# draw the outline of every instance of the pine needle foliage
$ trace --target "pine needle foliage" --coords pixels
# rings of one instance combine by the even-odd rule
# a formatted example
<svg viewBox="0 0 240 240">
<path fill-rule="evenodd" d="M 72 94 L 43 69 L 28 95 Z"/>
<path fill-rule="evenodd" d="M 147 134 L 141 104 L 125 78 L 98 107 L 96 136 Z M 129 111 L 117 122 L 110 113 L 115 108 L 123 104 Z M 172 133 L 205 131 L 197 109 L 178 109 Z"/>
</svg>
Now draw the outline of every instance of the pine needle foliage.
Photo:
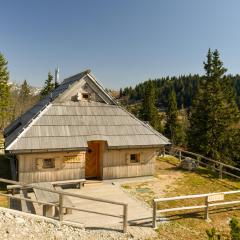
<svg viewBox="0 0 240 240">
<path fill-rule="evenodd" d="M 231 82 L 225 74 L 227 70 L 223 67 L 223 63 L 220 59 L 219 52 L 216 50 L 212 52 L 209 48 L 207 56 L 207 60 L 204 64 L 205 74 L 204 78 L 193 101 L 190 114 L 190 127 L 188 133 L 188 145 L 192 151 L 202 153 L 202 154 L 223 162 L 229 162 L 232 158 L 234 148 L 235 142 L 239 135 L 239 129 L 236 127 L 239 123 L 239 113 L 233 88 Z"/>
<path fill-rule="evenodd" d="M 144 121 L 148 122 L 151 126 L 157 130 L 159 130 L 161 125 L 160 123 L 160 119 L 158 114 L 158 110 L 156 106 L 156 94 L 154 86 L 152 81 L 149 81 L 147 86 L 145 90 L 144 98 L 141 106 L 140 113 L 140 118 Z"/>
<path fill-rule="evenodd" d="M 45 81 L 44 87 L 43 88 L 40 94 L 42 99 L 44 97 L 46 96 L 55 89 L 55 83 L 53 81 L 53 74 L 52 76 L 51 72 L 48 73 L 48 77 Z"/>
<path fill-rule="evenodd" d="M 3 54 L 0 53 L 0 131 L 2 131 L 8 122 L 10 117 L 10 113 L 9 109 L 10 105 L 10 87 L 8 82 L 9 80 L 9 73 L 7 67 L 7 65 L 8 63 Z"/>
</svg>

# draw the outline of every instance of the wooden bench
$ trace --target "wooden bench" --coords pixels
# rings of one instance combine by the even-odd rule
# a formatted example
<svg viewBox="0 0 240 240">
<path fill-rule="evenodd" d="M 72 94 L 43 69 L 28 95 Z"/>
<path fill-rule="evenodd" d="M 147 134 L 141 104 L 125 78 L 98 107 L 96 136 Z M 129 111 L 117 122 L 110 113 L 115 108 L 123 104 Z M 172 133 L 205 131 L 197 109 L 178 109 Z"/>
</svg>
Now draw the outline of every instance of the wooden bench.
<svg viewBox="0 0 240 240">
<path fill-rule="evenodd" d="M 52 182 L 50 183 L 54 186 L 63 186 L 72 185 L 76 185 L 76 187 L 80 189 L 82 187 L 83 187 L 86 180 L 87 179 L 76 179 L 74 180 L 70 180 L 58 181 Z"/>
<path fill-rule="evenodd" d="M 72 209 L 67 208 L 68 206 L 70 207 L 74 207 L 74 206 L 71 200 L 68 196 L 64 195 L 63 198 L 63 206 L 65 206 L 66 206 L 66 208 L 64 207 L 63 209 L 63 213 L 66 214 L 72 214 Z M 63 190 L 62 187 L 57 185 L 56 187 L 55 185 L 55 189 L 58 191 L 62 191 Z"/>
<path fill-rule="evenodd" d="M 22 199 L 21 202 L 21 209 L 22 211 L 27 213 L 31 213 L 35 214 L 35 212 L 36 214 L 35 209 L 32 202 L 24 200 L 25 199 Z M 29 198 L 28 195 L 27 189 L 20 189 L 20 197 L 22 198 Z"/>
<path fill-rule="evenodd" d="M 77 179 L 75 180 L 70 180 L 58 181 L 52 182 L 50 183 L 54 186 L 59 186 L 76 185 L 79 190 L 82 186 L 83 187 L 86 180 L 87 179 Z M 7 189 L 8 193 L 11 193 L 13 195 L 17 193 L 19 193 L 19 189 L 23 186 L 19 185 L 7 185 Z M 33 188 L 32 187 L 30 183 L 29 185 L 29 189 Z"/>
<path fill-rule="evenodd" d="M 43 208 L 43 216 L 50 217 L 54 217 L 55 213 L 55 209 L 54 206 L 46 204 L 49 203 L 54 204 L 57 204 L 59 201 L 59 195 L 56 193 L 50 192 L 45 190 L 41 190 L 37 188 L 34 188 L 34 186 L 39 187 L 45 188 L 46 189 L 55 190 L 52 184 L 48 182 L 39 182 L 41 183 L 37 183 L 31 184 L 31 186 L 36 196 L 36 199 L 41 202 L 45 202 L 47 203 L 45 204 L 42 204 Z"/>
</svg>

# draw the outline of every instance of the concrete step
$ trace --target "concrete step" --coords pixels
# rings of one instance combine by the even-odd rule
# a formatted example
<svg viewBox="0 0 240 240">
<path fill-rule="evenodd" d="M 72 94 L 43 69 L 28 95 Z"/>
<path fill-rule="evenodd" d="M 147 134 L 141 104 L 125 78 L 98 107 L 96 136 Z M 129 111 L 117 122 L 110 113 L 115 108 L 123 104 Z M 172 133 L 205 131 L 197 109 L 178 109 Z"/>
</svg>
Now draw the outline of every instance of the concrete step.
<svg viewBox="0 0 240 240">
<path fill-rule="evenodd" d="M 103 184 L 103 181 L 97 180 L 86 180 L 86 182 L 84 184 L 85 187 L 101 185 Z"/>
</svg>

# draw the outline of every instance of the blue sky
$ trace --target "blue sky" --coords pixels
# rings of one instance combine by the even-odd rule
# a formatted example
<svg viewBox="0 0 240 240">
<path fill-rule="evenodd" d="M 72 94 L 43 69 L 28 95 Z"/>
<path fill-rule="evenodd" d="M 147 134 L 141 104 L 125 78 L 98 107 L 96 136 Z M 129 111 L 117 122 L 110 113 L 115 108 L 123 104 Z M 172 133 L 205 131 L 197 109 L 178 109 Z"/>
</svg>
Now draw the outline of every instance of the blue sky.
<svg viewBox="0 0 240 240">
<path fill-rule="evenodd" d="M 178 75 L 192 73 L 203 73 L 202 66 L 208 48 L 219 49 L 225 65 L 231 74 L 240 73 L 240 0 L 234 0 L 147 0 L 43 0 L 39 1 L 25 0 L 0 0 L 0 50 L 8 60 L 11 79 L 19 83 L 26 79 L 31 85 L 42 86 L 49 70 L 53 71 L 57 65 L 60 69 L 60 79 L 75 74 L 89 67 L 106 88 L 118 88 L 136 84 L 147 79 L 169 75 Z"/>
</svg>

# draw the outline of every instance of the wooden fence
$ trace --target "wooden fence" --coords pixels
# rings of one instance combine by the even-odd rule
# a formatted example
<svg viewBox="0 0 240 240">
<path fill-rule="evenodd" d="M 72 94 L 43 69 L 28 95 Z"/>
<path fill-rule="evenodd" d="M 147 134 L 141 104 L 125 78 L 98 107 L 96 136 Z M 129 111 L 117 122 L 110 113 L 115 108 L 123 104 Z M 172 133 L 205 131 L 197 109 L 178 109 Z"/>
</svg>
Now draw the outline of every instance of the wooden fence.
<svg viewBox="0 0 240 240">
<path fill-rule="evenodd" d="M 187 210 L 200 209 L 205 209 L 205 212 L 204 217 L 207 221 L 209 218 L 209 208 L 211 207 L 224 205 L 239 204 L 240 200 L 230 201 L 224 201 L 224 199 L 225 195 L 234 194 L 240 194 L 240 190 L 234 190 L 236 191 L 219 192 L 215 193 L 211 193 L 194 195 L 179 196 L 173 197 L 167 197 L 165 198 L 153 199 L 152 205 L 153 203 L 153 212 L 152 223 L 152 227 L 155 228 L 157 227 L 157 214 L 161 213 Z M 195 199 L 197 198 L 201 198 L 205 199 L 205 204 L 201 205 L 194 205 L 181 207 L 171 208 L 162 209 L 158 210 L 158 203 L 169 201 L 183 200 L 188 199 Z"/>
<path fill-rule="evenodd" d="M 184 150 L 176 148 L 169 148 L 171 149 L 166 149 L 164 150 L 164 154 L 166 153 L 177 157 L 181 162 L 184 158 L 188 157 L 192 158 L 196 161 L 198 165 L 206 167 L 209 167 L 219 173 L 219 179 L 221 179 L 223 178 L 223 174 L 239 179 L 240 179 L 240 169 L 236 167 L 226 164 L 223 163 L 209 158 L 196 153 L 191 152 Z M 239 172 L 239 176 L 235 174 Z"/>
<path fill-rule="evenodd" d="M 236 190 L 234 191 L 222 192 L 202 194 L 181 196 L 170 197 L 155 199 L 153 199 L 152 206 L 153 206 L 152 225 L 153 229 L 157 227 L 157 214 L 162 213 L 179 211 L 199 209 L 205 209 L 204 219 L 205 217 L 206 221 L 209 217 L 209 208 L 211 207 L 224 205 L 239 204 L 240 200 L 230 201 L 224 201 L 225 195 L 234 194 L 240 194 L 240 190 Z M 229 165 L 223 163 L 195 153 L 176 148 L 172 148 L 168 149 L 164 149 L 163 155 L 168 154 L 177 157 L 181 162 L 184 158 L 188 157 L 192 158 L 196 161 L 197 165 L 203 166 L 205 167 L 209 167 L 219 173 L 219 179 L 223 179 L 223 174 L 239 179 L 240 179 L 240 176 L 236 175 L 236 173 L 240 173 L 240 169 L 233 166 Z M 201 198 L 205 199 L 204 204 L 200 205 L 195 205 L 179 207 L 172 208 L 158 209 L 158 204 L 162 202 L 183 200 L 188 199 L 197 199 Z"/>
<path fill-rule="evenodd" d="M 83 211 L 85 210 L 76 207 L 70 206 L 65 206 L 64 204 L 64 200 L 63 196 L 67 196 L 99 202 L 105 203 L 122 206 L 123 208 L 123 215 L 117 215 L 105 213 L 94 212 L 94 214 L 98 214 L 103 215 L 120 218 L 123 218 L 123 232 L 125 233 L 127 232 L 128 218 L 128 204 L 122 202 L 112 201 L 104 199 L 92 197 L 87 196 L 78 194 L 70 193 L 63 191 L 58 191 L 38 186 L 31 187 L 31 185 L 26 184 L 6 179 L 0 178 L 0 182 L 6 183 L 7 184 L 11 184 L 18 185 L 23 189 L 29 188 L 33 188 L 49 192 L 58 194 L 59 198 L 59 199 L 58 203 L 52 203 L 34 200 L 28 198 L 18 197 L 9 194 L 1 193 L 0 191 L 0 195 L 8 198 L 8 202 L 10 202 L 10 199 L 15 199 L 17 200 L 29 202 L 36 203 L 44 205 L 58 207 L 59 209 L 59 214 L 58 219 L 61 223 L 63 221 L 64 211 L 63 213 L 64 208 L 73 210 L 78 211 Z"/>
</svg>

